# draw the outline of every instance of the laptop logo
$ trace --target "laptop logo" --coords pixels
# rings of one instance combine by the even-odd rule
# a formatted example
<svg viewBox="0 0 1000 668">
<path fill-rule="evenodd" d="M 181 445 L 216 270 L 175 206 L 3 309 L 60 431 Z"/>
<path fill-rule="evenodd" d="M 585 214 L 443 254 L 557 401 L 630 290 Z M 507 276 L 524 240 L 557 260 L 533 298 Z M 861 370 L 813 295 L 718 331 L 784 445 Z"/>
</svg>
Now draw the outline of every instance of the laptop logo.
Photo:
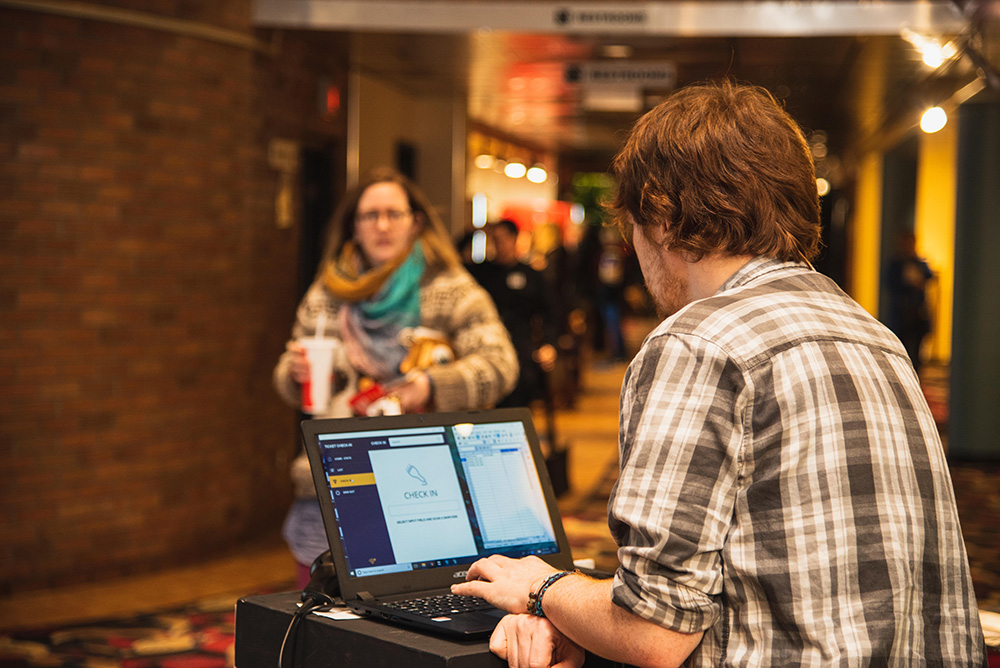
<svg viewBox="0 0 1000 668">
<path fill-rule="evenodd" d="M 453 573 L 453 578 L 456 579 L 463 579 L 463 580 L 467 577 L 468 571 L 466 570 L 461 570 Z"/>
</svg>

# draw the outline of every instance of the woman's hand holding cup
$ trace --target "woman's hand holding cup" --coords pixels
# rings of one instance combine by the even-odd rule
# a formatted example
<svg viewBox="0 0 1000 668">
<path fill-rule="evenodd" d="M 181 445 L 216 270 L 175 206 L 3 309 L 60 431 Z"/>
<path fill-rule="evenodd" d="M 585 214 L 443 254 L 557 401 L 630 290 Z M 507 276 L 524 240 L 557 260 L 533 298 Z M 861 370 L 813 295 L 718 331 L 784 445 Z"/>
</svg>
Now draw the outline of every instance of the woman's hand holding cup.
<svg viewBox="0 0 1000 668">
<path fill-rule="evenodd" d="M 295 341 L 289 341 L 286 347 L 287 351 L 291 353 L 289 368 L 290 374 L 293 380 L 300 384 L 304 384 L 308 382 L 310 378 L 310 371 L 309 364 L 306 358 L 304 347 Z"/>
</svg>

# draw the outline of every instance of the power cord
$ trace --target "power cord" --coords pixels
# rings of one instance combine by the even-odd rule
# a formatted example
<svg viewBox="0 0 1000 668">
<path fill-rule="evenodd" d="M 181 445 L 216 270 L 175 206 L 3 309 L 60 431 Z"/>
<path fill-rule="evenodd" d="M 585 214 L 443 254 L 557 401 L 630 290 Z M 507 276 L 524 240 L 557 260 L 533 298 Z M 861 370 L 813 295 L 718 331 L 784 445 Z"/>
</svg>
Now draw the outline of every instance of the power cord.
<svg viewBox="0 0 1000 668">
<path fill-rule="evenodd" d="M 278 668 L 285 668 L 285 653 L 287 648 L 290 656 L 294 656 L 294 643 L 289 643 L 294 637 L 294 632 L 301 619 L 317 609 L 334 604 L 334 596 L 339 595 L 339 588 L 336 578 L 336 572 L 330 551 L 327 550 L 316 558 L 310 568 L 310 581 L 303 590 L 301 596 L 301 605 L 294 613 L 284 636 L 278 656 Z"/>
<path fill-rule="evenodd" d="M 332 600 L 327 595 L 309 595 L 304 597 L 302 604 L 293 615 L 285 634 L 279 651 L 278 664 L 278 668 L 286 668 L 284 658 L 286 647 L 288 647 L 290 656 L 294 656 L 294 651 L 289 643 L 289 641 L 300 620 L 315 610 L 331 604 Z"/>
</svg>

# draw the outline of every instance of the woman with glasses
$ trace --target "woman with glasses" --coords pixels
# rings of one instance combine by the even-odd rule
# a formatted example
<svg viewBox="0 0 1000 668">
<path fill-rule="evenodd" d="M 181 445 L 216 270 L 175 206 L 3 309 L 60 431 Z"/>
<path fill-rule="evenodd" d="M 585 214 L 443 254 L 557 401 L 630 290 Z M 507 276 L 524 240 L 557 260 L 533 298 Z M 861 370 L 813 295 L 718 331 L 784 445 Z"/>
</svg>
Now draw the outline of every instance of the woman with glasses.
<svg viewBox="0 0 1000 668">
<path fill-rule="evenodd" d="M 391 169 L 378 169 L 348 192 L 331 220 L 328 240 L 317 277 L 299 305 L 291 338 L 274 371 L 274 383 L 280 395 L 291 405 L 300 407 L 303 384 L 310 382 L 309 367 L 299 340 L 316 336 L 338 339 L 341 345 L 335 359 L 335 381 L 330 405 L 313 407 L 314 417 L 344 417 L 350 414 L 349 398 L 356 393 L 358 379 L 368 379 L 387 387 L 403 412 L 444 411 L 490 407 L 512 390 L 519 374 L 516 354 L 491 299 L 466 271 L 444 227 L 422 193 L 408 179 Z M 292 466 L 297 496 L 313 497 L 295 502 L 283 532 L 307 580 L 311 561 L 326 548 L 326 540 L 304 452 Z M 402 373 L 399 367 L 407 357 L 412 332 L 429 330 L 443 337 L 453 350 L 452 361 Z"/>
</svg>

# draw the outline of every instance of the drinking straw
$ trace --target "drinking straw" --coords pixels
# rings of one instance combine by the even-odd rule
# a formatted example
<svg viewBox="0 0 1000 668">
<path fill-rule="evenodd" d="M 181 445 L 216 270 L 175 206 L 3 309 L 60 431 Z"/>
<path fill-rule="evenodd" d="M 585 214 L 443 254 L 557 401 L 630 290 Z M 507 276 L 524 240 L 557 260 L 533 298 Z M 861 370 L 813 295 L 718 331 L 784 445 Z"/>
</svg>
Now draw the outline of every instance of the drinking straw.
<svg viewBox="0 0 1000 668">
<path fill-rule="evenodd" d="M 326 322 L 326 311 L 321 311 L 318 315 L 317 319 L 317 323 L 316 330 L 314 338 L 318 340 L 322 338 L 324 333 Z"/>
</svg>

